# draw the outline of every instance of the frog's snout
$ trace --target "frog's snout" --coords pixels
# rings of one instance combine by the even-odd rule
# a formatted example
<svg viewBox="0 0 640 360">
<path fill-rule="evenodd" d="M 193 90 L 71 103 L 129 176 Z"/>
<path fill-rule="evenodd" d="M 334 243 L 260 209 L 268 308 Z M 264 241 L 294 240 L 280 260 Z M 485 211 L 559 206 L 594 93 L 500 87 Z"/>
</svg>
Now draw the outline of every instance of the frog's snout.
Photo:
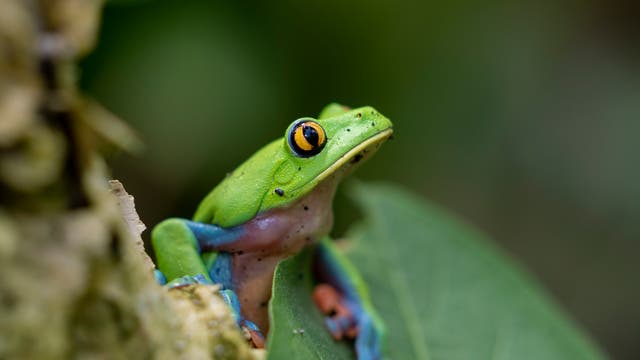
<svg viewBox="0 0 640 360">
<path fill-rule="evenodd" d="M 373 136 L 367 141 L 365 146 L 359 149 L 351 155 L 348 161 L 349 165 L 355 165 L 370 157 L 379 149 L 381 145 L 392 137 L 393 132 L 392 128 L 388 128 L 384 130 Z"/>
</svg>

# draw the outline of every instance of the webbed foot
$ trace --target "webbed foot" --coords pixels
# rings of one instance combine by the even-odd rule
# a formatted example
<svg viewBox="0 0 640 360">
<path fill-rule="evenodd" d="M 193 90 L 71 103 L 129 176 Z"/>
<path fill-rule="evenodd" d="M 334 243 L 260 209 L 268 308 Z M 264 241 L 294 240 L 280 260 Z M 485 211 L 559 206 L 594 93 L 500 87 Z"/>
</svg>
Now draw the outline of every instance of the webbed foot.
<svg viewBox="0 0 640 360">
<path fill-rule="evenodd" d="M 341 340 L 344 338 L 353 339 L 358 335 L 358 331 L 356 319 L 354 315 L 345 304 L 343 296 L 333 287 L 327 284 L 318 284 L 314 289 L 312 296 L 316 305 L 325 316 L 325 323 L 332 336 L 335 340 Z"/>
<path fill-rule="evenodd" d="M 256 324 L 246 319 L 243 319 L 240 326 L 242 330 L 247 332 L 251 341 L 255 347 L 260 349 L 265 347 L 265 337 L 259 329 Z"/>
<path fill-rule="evenodd" d="M 154 269 L 154 277 L 158 284 L 169 288 L 180 287 L 188 285 L 197 284 L 204 284 L 211 285 L 214 283 L 203 274 L 198 274 L 193 276 L 187 275 L 174 279 L 168 283 L 166 276 L 158 269 Z"/>
<path fill-rule="evenodd" d="M 332 336 L 336 339 L 354 340 L 354 345 L 358 360 L 378 360 L 383 358 L 383 347 L 385 332 L 384 324 L 381 319 L 376 313 L 369 299 L 363 280 L 350 262 L 335 246 L 328 237 L 319 244 L 314 265 L 316 280 L 320 283 L 314 288 L 313 297 L 318 307 L 326 317 L 325 322 Z"/>
<path fill-rule="evenodd" d="M 347 301 L 345 297 L 332 286 L 327 284 L 318 284 L 314 289 L 312 296 L 316 305 L 325 316 L 325 323 L 333 338 L 338 341 L 344 339 L 355 340 L 355 348 L 358 360 L 373 360 L 382 359 L 382 355 L 380 349 L 380 340 L 379 335 L 374 329 L 373 323 L 368 315 L 354 304 Z"/>
<path fill-rule="evenodd" d="M 177 287 L 181 287 L 189 285 L 198 284 L 213 285 L 213 283 L 202 274 L 200 274 L 193 276 L 187 275 L 173 280 L 166 285 L 171 288 Z"/>
</svg>

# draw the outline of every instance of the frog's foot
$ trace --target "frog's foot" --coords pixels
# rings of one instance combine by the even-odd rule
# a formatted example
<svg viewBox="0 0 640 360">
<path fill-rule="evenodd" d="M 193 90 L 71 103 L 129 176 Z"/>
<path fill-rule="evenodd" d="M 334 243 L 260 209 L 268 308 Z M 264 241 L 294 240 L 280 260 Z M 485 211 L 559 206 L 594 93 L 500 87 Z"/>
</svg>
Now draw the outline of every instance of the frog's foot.
<svg viewBox="0 0 640 360">
<path fill-rule="evenodd" d="M 154 269 L 154 276 L 158 284 L 164 286 L 166 285 L 169 288 L 181 287 L 194 284 L 204 284 L 211 285 L 214 283 L 203 274 L 198 274 L 193 276 L 187 275 L 171 280 L 173 281 L 168 282 L 164 274 L 158 269 Z"/>
<path fill-rule="evenodd" d="M 243 317 L 240 311 L 240 304 L 236 294 L 233 290 L 225 289 L 219 292 L 224 301 L 228 304 L 232 311 L 238 325 L 248 336 L 247 336 L 256 348 L 264 348 L 265 342 L 264 336 L 256 324 Z"/>
<path fill-rule="evenodd" d="M 255 348 L 261 349 L 265 347 L 265 337 L 259 329 L 256 324 L 246 319 L 243 319 L 240 326 L 243 331 L 248 334 L 248 336 Z"/>
<path fill-rule="evenodd" d="M 356 319 L 351 310 L 347 307 L 343 296 L 333 287 L 327 284 L 318 284 L 314 289 L 312 296 L 316 305 L 325 316 L 325 323 L 334 340 L 342 340 L 343 338 L 352 339 L 356 338 L 359 332 Z"/>
<path fill-rule="evenodd" d="M 202 274 L 198 274 L 193 276 L 187 275 L 175 279 L 167 283 L 166 282 L 166 286 L 170 288 L 177 288 L 195 284 L 200 284 L 213 285 L 213 283 Z"/>
<path fill-rule="evenodd" d="M 363 289 L 358 290 L 356 284 L 360 283 L 363 287 L 363 281 L 348 261 L 335 247 L 329 239 L 324 239 L 318 247 L 314 268 L 319 285 L 314 288 L 313 297 L 319 309 L 326 315 L 325 322 L 332 336 L 336 339 L 354 340 L 354 346 L 358 360 L 381 360 L 384 334 L 384 325 L 377 316 Z"/>
<path fill-rule="evenodd" d="M 313 294 L 313 298 L 316 305 L 325 316 L 325 323 L 333 338 L 338 341 L 344 339 L 355 340 L 355 348 L 358 360 L 375 360 L 382 359 L 382 354 L 380 348 L 381 340 L 379 334 L 375 330 L 370 317 L 356 305 L 347 301 L 345 297 L 332 286 L 327 284 L 318 284 L 314 289 Z"/>
<path fill-rule="evenodd" d="M 167 282 L 167 278 L 159 269 L 153 269 L 153 276 L 160 285 L 165 285 L 169 288 L 179 287 L 196 284 L 200 284 L 213 285 L 213 282 L 207 278 L 204 274 L 192 275 L 186 275 L 182 277 L 177 278 Z"/>
</svg>

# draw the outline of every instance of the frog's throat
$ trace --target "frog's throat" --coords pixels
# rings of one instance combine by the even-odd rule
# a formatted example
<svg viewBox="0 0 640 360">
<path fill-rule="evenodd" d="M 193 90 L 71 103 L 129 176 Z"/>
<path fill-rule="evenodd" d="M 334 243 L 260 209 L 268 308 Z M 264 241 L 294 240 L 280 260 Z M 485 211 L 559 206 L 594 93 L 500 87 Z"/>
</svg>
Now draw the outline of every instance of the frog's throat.
<svg viewBox="0 0 640 360">
<path fill-rule="evenodd" d="M 294 192 L 297 192 L 302 189 L 302 192 L 306 192 L 310 189 L 315 187 L 319 183 L 334 173 L 358 154 L 369 147 L 378 143 L 381 143 L 390 137 L 393 132 L 393 128 L 388 128 L 368 138 L 344 154 L 322 172 L 309 182 L 295 189 Z"/>
</svg>

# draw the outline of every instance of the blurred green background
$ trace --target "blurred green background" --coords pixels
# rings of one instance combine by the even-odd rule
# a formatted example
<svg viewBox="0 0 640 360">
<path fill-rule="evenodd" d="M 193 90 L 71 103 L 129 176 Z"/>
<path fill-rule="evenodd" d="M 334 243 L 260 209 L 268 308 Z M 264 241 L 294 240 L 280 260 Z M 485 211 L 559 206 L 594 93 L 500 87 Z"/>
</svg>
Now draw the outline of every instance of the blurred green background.
<svg viewBox="0 0 640 360">
<path fill-rule="evenodd" d="M 392 181 L 442 205 L 494 237 L 500 245 L 533 272 L 567 310 L 615 359 L 637 359 L 640 355 L 640 243 L 640 21 L 638 1 L 481 1 L 461 0 L 434 2 L 408 1 L 198 1 L 158 0 L 154 1 L 114 1 L 107 4 L 98 48 L 82 62 L 82 87 L 135 128 L 147 144 L 146 151 L 138 156 L 115 154 L 111 159 L 114 174 L 136 198 L 138 209 L 149 227 L 168 215 L 190 217 L 200 198 L 234 167 L 268 141 L 283 134 L 288 123 L 301 116 L 314 116 L 330 100 L 354 106 L 370 104 L 395 121 L 396 137 L 356 174 L 359 179 Z M 338 234 L 356 217 L 349 207 L 338 206 Z M 346 197 L 343 192 L 337 201 L 344 205 Z"/>
</svg>

